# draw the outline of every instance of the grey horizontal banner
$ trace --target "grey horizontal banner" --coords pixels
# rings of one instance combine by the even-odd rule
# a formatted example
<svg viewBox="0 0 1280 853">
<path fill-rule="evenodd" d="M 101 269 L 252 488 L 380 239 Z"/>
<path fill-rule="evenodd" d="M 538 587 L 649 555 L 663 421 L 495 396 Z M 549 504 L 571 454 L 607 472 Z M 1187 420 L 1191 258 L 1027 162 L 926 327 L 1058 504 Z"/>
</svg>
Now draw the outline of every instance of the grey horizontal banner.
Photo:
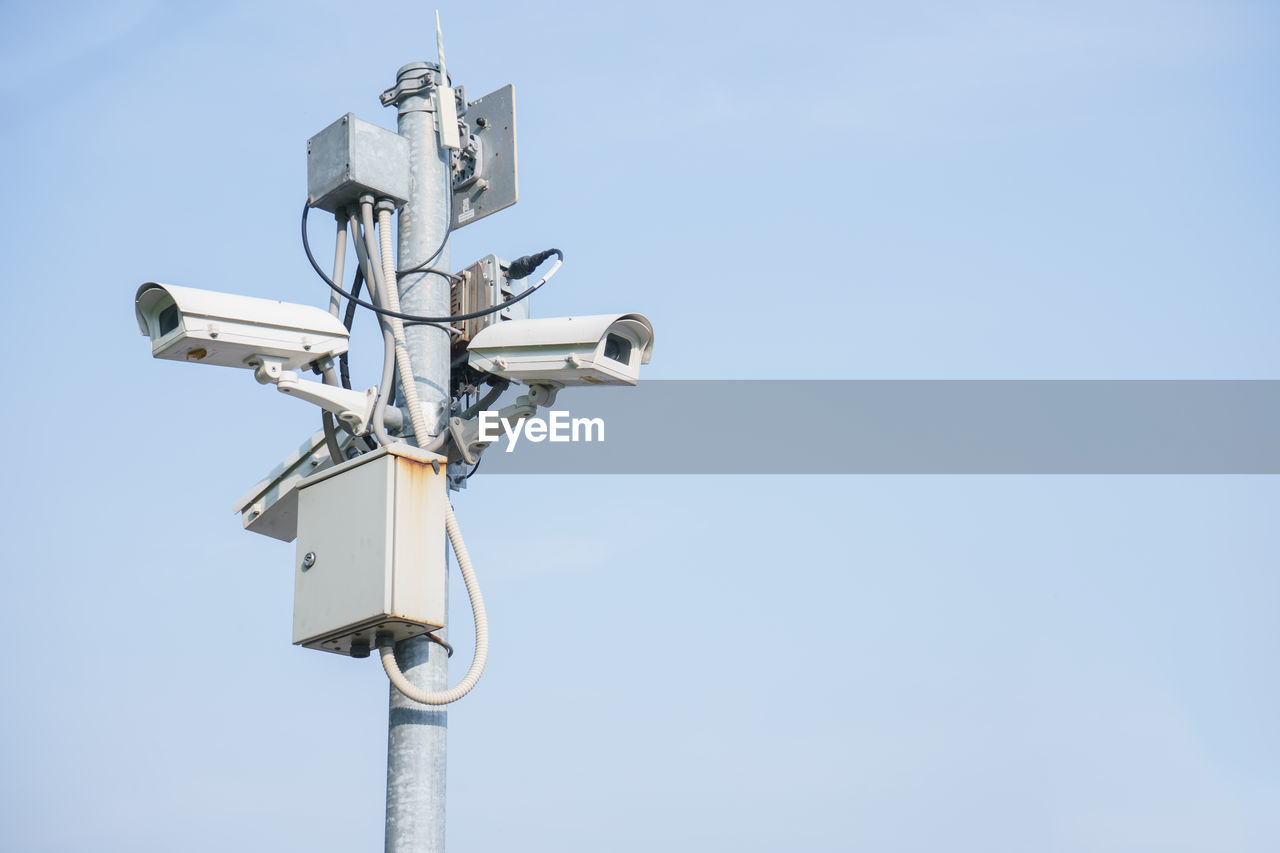
<svg viewBox="0 0 1280 853">
<path fill-rule="evenodd" d="M 482 474 L 1280 474 L 1280 381 L 741 381 L 644 381 L 636 387 L 563 390 L 551 411 L 563 412 L 559 436 L 571 435 L 567 419 L 601 419 L 604 441 L 582 422 L 578 441 L 534 441 L 522 433 L 509 453 L 507 436 L 484 452 Z"/>
</svg>

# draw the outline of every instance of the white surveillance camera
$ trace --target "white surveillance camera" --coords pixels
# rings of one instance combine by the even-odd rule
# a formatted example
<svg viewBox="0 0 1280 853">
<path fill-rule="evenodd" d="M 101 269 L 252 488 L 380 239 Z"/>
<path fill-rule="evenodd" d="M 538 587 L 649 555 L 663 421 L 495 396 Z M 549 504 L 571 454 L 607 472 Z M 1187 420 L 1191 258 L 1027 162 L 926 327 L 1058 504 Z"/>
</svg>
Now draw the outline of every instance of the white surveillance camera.
<svg viewBox="0 0 1280 853">
<path fill-rule="evenodd" d="M 347 351 L 349 334 L 339 319 L 317 307 L 149 282 L 139 287 L 135 299 L 136 316 L 142 333 L 151 339 L 153 357 L 252 369 L 258 382 L 275 385 L 280 392 L 311 402 L 333 413 L 359 435 L 368 429 L 377 394 L 373 387 L 362 392 L 300 379 L 294 371 L 317 361 L 330 359 Z"/>
<path fill-rule="evenodd" d="M 322 358 L 333 357 L 347 351 L 349 333 L 338 318 L 317 307 L 157 283 L 148 281 L 138 289 L 135 300 L 136 316 L 142 333 L 151 339 L 153 357 L 233 367 L 255 368 L 268 359 L 284 370 L 294 370 Z"/>
<path fill-rule="evenodd" d="M 574 317 L 516 320 L 495 323 L 480 331 L 469 343 L 469 362 L 473 367 L 498 376 L 530 385 L 537 384 L 556 386 L 638 384 L 640 366 L 649 362 L 653 346 L 654 335 L 651 323 L 642 314 L 631 313 Z"/>
</svg>

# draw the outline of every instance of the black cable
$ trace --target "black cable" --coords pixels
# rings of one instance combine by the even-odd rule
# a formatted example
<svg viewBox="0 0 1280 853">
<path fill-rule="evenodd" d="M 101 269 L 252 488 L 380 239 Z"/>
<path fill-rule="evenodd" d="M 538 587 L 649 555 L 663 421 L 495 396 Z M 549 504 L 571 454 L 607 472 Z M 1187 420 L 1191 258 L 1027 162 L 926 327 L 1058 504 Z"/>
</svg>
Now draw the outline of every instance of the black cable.
<svg viewBox="0 0 1280 853">
<path fill-rule="evenodd" d="M 348 354 L 344 352 L 339 358 L 338 366 L 339 370 L 340 383 L 343 388 L 347 390 L 352 390 L 349 372 Z"/>
<path fill-rule="evenodd" d="M 339 369 L 340 381 L 343 388 L 351 390 L 349 371 L 348 352 L 344 352 L 339 357 Z M 355 302 L 348 301 L 342 322 L 349 333 L 354 322 Z M 359 295 L 363 281 L 363 275 L 362 268 L 357 265 L 352 291 L 353 295 Z"/>
<path fill-rule="evenodd" d="M 396 270 L 397 278 L 423 270 L 438 258 L 447 244 L 452 228 L 446 228 L 444 237 L 436 251 L 420 264 L 407 270 Z M 453 186 L 452 171 L 452 158 L 446 165 L 447 204 L 446 209 L 451 224 L 452 218 Z M 432 270 L 432 272 L 454 278 L 451 274 Z"/>
<path fill-rule="evenodd" d="M 350 332 L 353 325 L 356 306 L 354 302 L 349 301 L 344 312 L 343 321 L 344 327 Z M 358 296 L 364 281 L 362 269 L 358 264 L 352 288 L 353 295 Z"/>
<path fill-rule="evenodd" d="M 518 280 L 529 276 L 539 266 L 554 254 L 563 261 L 563 251 L 553 248 L 531 255 L 523 256 L 510 263 L 506 270 L 507 280 Z M 479 312 L 457 316 L 452 320 L 461 320 L 492 313 L 525 298 L 547 282 L 543 281 L 527 289 L 517 296 L 497 305 Z M 435 325 L 434 323 L 414 321 L 404 323 L 405 327 L 420 325 Z M 447 275 L 438 271 L 432 271 L 442 275 Z M 457 279 L 457 275 L 449 277 Z"/>
<path fill-rule="evenodd" d="M 431 317 L 406 314 L 385 309 L 359 299 L 335 283 L 319 266 L 310 248 L 307 230 L 307 224 L 310 204 L 308 200 L 304 205 L 302 214 L 301 233 L 305 253 L 314 270 L 331 289 L 358 305 L 369 309 L 380 315 L 396 317 L 420 325 L 435 325 L 472 319 L 495 313 L 527 298 L 546 283 L 545 280 L 528 288 L 516 296 L 490 307 L 461 315 L 441 317 Z M 563 258 L 563 253 L 558 250 L 550 250 L 555 254 Z"/>
<path fill-rule="evenodd" d="M 422 271 L 438 274 L 446 277 L 453 278 L 451 274 L 436 270 L 426 270 L 427 267 L 437 259 L 442 252 L 448 240 L 451 235 L 451 231 L 446 231 L 444 239 L 440 246 L 427 260 L 416 266 L 407 270 L 397 270 L 395 274 L 397 278 Z"/>
<path fill-rule="evenodd" d="M 482 458 L 477 461 L 468 474 L 463 477 L 463 480 L 469 480 L 477 471 L 482 461 Z"/>
<path fill-rule="evenodd" d="M 451 282 L 460 282 L 464 280 L 462 276 L 446 272 L 446 271 L 438 269 L 425 270 L 425 274 L 431 274 L 438 275 L 449 280 Z M 411 273 L 399 273 L 398 271 L 397 276 L 398 279 L 404 275 L 407 275 Z"/>
<path fill-rule="evenodd" d="M 466 421 L 480 412 L 492 406 L 511 384 L 509 380 L 498 380 L 491 383 L 491 387 L 483 397 L 479 397 L 475 403 L 467 407 L 459 416 L 462 420 Z"/>
<path fill-rule="evenodd" d="M 430 641 L 438 644 L 444 648 L 447 654 L 447 657 L 451 658 L 454 652 L 453 647 L 447 642 L 433 633 L 425 633 L 427 634 L 421 635 Z"/>
<path fill-rule="evenodd" d="M 354 311 L 350 304 L 354 304 L 369 308 L 379 314 L 403 318 L 414 317 L 385 309 L 359 299 L 357 290 L 353 293 L 348 293 L 333 282 L 318 265 L 310 248 L 307 230 L 307 223 L 310 206 L 308 201 L 304 206 L 302 221 L 302 236 L 304 248 L 308 258 L 313 268 L 327 284 L 339 294 L 348 298 L 350 311 Z M 431 325 L 446 331 L 450 331 L 445 327 L 438 324 L 443 321 L 428 318 L 416 318 L 421 321 L 418 325 Z M 357 266 L 357 272 L 362 275 L 362 270 Z M 370 258 L 370 263 L 375 262 Z"/>
<path fill-rule="evenodd" d="M 558 249 L 553 248 L 537 253 L 520 257 L 510 263 L 507 268 L 506 275 L 509 280 L 518 280 L 528 277 L 539 266 L 554 254 L 563 256 Z"/>
</svg>

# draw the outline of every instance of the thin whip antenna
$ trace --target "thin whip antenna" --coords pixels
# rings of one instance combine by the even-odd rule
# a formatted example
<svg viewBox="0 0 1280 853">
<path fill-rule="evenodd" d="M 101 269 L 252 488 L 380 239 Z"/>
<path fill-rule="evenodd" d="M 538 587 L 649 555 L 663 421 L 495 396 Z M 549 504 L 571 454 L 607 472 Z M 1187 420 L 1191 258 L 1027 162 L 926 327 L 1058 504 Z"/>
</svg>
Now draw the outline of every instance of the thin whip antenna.
<svg viewBox="0 0 1280 853">
<path fill-rule="evenodd" d="M 436 117 L 441 146 L 448 149 L 455 150 L 462 148 L 458 125 L 458 120 L 454 93 L 448 82 L 439 11 L 435 10 L 438 62 L 440 79 L 435 91 L 436 103 Z"/>
<path fill-rule="evenodd" d="M 443 38 L 439 10 L 435 10 L 436 35 L 438 60 L 441 86 L 448 86 L 448 78 L 446 70 L 445 54 L 443 44 Z"/>
</svg>

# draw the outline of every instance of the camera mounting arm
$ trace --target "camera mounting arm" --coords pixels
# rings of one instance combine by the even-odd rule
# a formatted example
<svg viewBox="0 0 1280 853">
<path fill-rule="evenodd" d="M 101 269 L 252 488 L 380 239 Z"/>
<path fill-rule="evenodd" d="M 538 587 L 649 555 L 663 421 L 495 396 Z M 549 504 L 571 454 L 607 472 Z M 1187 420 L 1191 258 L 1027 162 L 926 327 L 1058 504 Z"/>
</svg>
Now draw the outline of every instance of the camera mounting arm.
<svg viewBox="0 0 1280 853">
<path fill-rule="evenodd" d="M 476 464 L 480 454 L 492 443 L 480 438 L 480 412 L 464 422 L 460 417 L 450 417 L 448 424 L 448 438 L 452 443 L 445 454 L 454 462 L 457 457 L 469 464 Z M 515 402 L 498 411 L 499 419 L 510 424 L 532 417 L 539 406 L 546 407 L 552 406 L 560 389 L 556 384 L 530 384 L 528 393 L 518 397 Z"/>
<path fill-rule="evenodd" d="M 301 379 L 294 371 L 283 370 L 283 360 L 267 356 L 253 356 L 247 363 L 254 368 L 254 376 L 260 384 L 275 384 L 280 392 L 303 399 L 333 413 L 358 436 L 369 429 L 373 409 L 377 398 L 377 389 L 372 387 L 362 392 Z"/>
</svg>

